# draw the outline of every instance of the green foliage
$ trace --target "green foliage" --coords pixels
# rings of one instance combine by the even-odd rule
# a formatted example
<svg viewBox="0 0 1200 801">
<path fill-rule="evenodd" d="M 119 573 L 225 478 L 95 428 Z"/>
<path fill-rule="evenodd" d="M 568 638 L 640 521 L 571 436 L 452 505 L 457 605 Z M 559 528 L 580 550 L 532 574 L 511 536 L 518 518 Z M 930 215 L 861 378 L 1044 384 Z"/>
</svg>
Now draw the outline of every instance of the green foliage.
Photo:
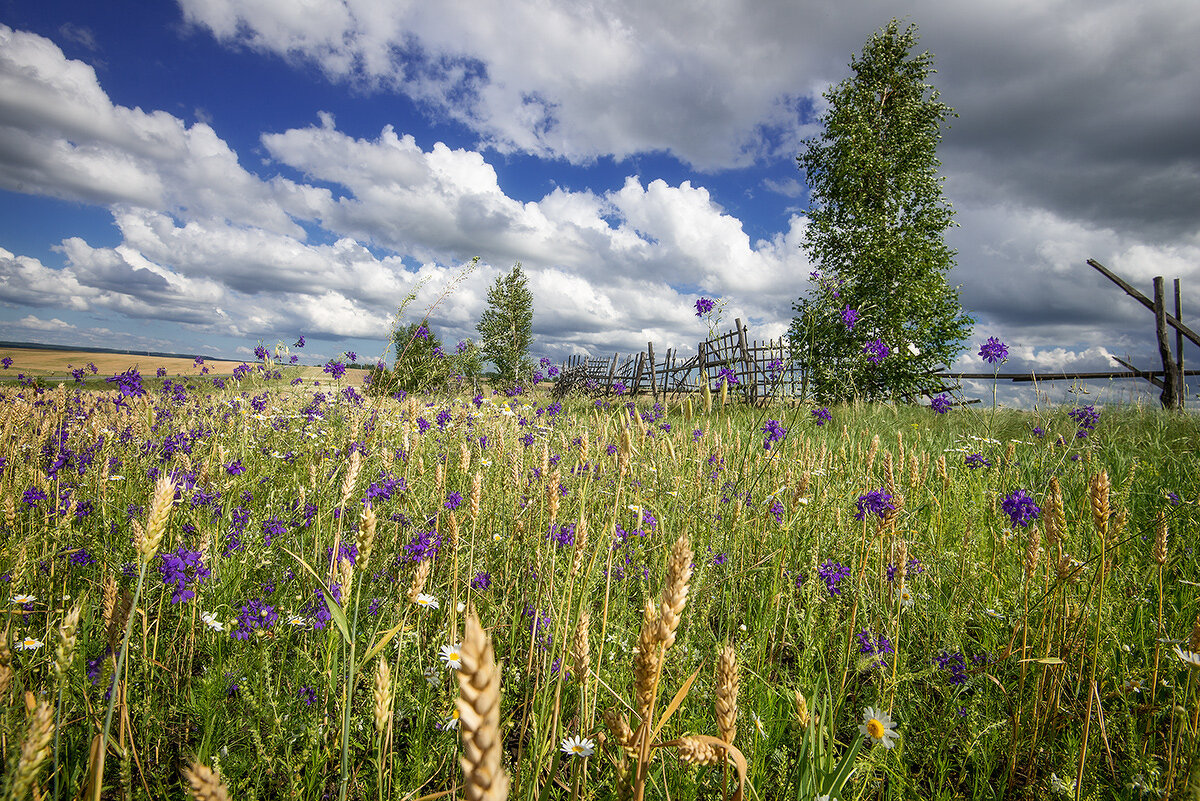
<svg viewBox="0 0 1200 801">
<path fill-rule="evenodd" d="M 945 230 L 953 224 L 953 211 L 943 195 L 936 154 L 942 124 L 954 113 L 927 81 L 932 70 L 932 54 L 910 55 L 918 40 L 914 25 L 900 31 L 895 19 L 868 40 L 861 55 L 850 60 L 853 76 L 824 93 L 829 103 L 822 134 L 806 141 L 806 149 L 797 159 L 812 192 L 804 247 L 817 268 L 815 288 L 793 305 L 797 314 L 788 333 L 795 353 L 799 353 L 818 401 L 826 402 L 858 397 L 869 399 L 917 395 L 935 390 L 936 382 L 927 374 L 958 355 L 974 321 L 961 310 L 957 290 L 945 281 L 955 253 L 942 241 Z M 881 339 L 891 353 L 877 364 L 867 360 L 865 345 Z M 843 321 L 842 311 L 848 308 L 862 315 L 852 328 Z"/>
<path fill-rule="evenodd" d="M 464 382 L 476 382 L 482 376 L 482 355 L 478 346 L 469 340 L 461 341 L 453 352 L 446 352 L 440 340 L 426 320 L 399 328 L 393 332 L 392 338 L 396 353 L 396 360 L 391 372 L 373 371 L 371 389 L 373 393 L 391 394 L 397 390 L 408 392 L 449 391 L 461 388 Z"/>
<path fill-rule="evenodd" d="M 528 355 L 532 341 L 532 297 L 526 286 L 526 279 L 518 262 L 510 272 L 497 278 L 488 292 L 488 307 L 481 316 L 477 328 L 482 340 L 482 350 L 487 359 L 495 365 L 500 380 L 505 383 L 516 383 L 520 376 L 530 373 L 532 365 Z"/>
</svg>

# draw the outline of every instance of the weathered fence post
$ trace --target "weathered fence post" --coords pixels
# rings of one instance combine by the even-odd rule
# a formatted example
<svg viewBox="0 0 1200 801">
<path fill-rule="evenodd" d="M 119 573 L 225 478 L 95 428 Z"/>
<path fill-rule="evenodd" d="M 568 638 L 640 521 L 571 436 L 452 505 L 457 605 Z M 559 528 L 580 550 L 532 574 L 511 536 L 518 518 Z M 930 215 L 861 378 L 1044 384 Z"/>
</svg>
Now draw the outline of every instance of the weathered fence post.
<svg viewBox="0 0 1200 801">
<path fill-rule="evenodd" d="M 1177 373 L 1177 366 L 1171 355 L 1167 331 L 1164 291 L 1164 278 L 1156 275 L 1153 280 L 1154 294 L 1154 307 L 1157 343 L 1164 370 L 1163 385 L 1160 401 L 1165 409 L 1178 409 L 1177 393 L 1180 377 Z"/>
<path fill-rule="evenodd" d="M 1177 405 L 1181 410 L 1185 407 L 1186 397 L 1186 375 L 1184 363 L 1183 346 L 1184 337 L 1180 330 L 1176 328 L 1176 362 L 1178 378 Z M 1176 320 L 1182 321 L 1180 278 L 1174 278 L 1174 307 Z"/>
<path fill-rule="evenodd" d="M 655 362 L 654 351 L 652 342 L 648 342 L 647 347 L 649 359 L 651 389 L 653 402 L 658 403 L 658 389 L 656 379 Z"/>
<path fill-rule="evenodd" d="M 608 377 L 606 395 L 611 394 L 612 393 L 618 358 L 619 354 L 614 352 Z"/>
</svg>

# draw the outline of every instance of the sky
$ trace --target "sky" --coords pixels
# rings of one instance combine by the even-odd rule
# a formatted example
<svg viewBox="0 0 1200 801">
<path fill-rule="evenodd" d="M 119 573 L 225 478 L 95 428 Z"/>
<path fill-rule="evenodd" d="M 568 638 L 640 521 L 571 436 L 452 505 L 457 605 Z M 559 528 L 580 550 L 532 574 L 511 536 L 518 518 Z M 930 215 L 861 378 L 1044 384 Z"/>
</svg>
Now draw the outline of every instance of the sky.
<svg viewBox="0 0 1200 801">
<path fill-rule="evenodd" d="M 473 337 L 492 281 L 519 261 L 534 299 L 534 357 L 671 349 L 690 354 L 709 330 L 693 309 L 700 295 L 723 300 L 723 328 L 739 317 L 756 340 L 782 336 L 814 267 L 802 248 L 809 192 L 795 161 L 805 139 L 820 134 L 825 90 L 850 76 L 850 56 L 893 17 L 915 26 L 938 71 L 930 80 L 955 112 L 937 153 L 957 224 L 945 237 L 958 254 L 948 279 L 978 324 L 953 370 L 984 371 L 978 346 L 991 335 L 1009 345 L 1008 372 L 1117 370 L 1112 354 L 1160 370 L 1152 315 L 1085 264 L 1095 258 L 1149 294 L 1154 275 L 1182 279 L 1184 322 L 1200 311 L 1200 8 L 1191 0 L 1053 0 L 849 2 L 751 0 L 558 2 L 547 0 L 443 0 L 437 3 L 367 0 L 179 0 L 175 3 L 0 0 L 0 339 L 233 357 L 305 335 L 307 364 L 353 350 L 364 360 L 386 355 L 391 328 L 425 316 L 446 343 Z M 1090 400 L 1126 400 L 1149 386 L 1137 381 L 1089 385 Z M 1052 403 L 1071 395 L 1070 381 L 1042 386 Z M 1028 385 L 1008 385 L 1004 397 L 1029 400 Z M 990 383 L 970 382 L 966 394 L 990 392 Z M 1184 357 L 1200 367 L 1200 350 L 1187 344 Z"/>
</svg>

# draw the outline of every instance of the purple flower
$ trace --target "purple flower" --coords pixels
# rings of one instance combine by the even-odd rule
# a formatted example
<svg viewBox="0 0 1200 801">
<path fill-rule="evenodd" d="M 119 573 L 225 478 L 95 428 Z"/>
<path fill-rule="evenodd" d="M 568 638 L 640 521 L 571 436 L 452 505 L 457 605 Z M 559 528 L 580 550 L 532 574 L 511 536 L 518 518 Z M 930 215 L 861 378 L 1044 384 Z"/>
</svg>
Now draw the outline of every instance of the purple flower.
<svg viewBox="0 0 1200 801">
<path fill-rule="evenodd" d="M 305 339 L 303 335 L 301 335 L 293 346 L 299 348 L 303 348 L 305 345 Z"/>
<path fill-rule="evenodd" d="M 989 337 L 979 350 L 979 356 L 987 362 L 991 364 L 1000 364 L 1008 358 L 1008 349 L 1004 343 L 994 337 Z"/>
<path fill-rule="evenodd" d="M 276 516 L 273 515 L 262 523 L 262 528 L 265 545 L 269 547 L 274 536 L 281 536 L 285 534 L 287 530 L 284 522 Z"/>
<path fill-rule="evenodd" d="M 265 347 L 259 344 L 254 350 L 254 355 L 260 360 L 266 360 L 268 353 Z"/>
<path fill-rule="evenodd" d="M 471 587 L 478 590 L 484 590 L 489 589 L 492 583 L 492 578 L 489 572 L 478 572 L 472 579 L 470 583 Z"/>
<path fill-rule="evenodd" d="M 42 491 L 35 487 L 30 487 L 22 494 L 22 499 L 25 504 L 31 508 L 37 507 L 38 501 L 47 500 L 48 496 Z"/>
<path fill-rule="evenodd" d="M 857 310 L 850 308 L 848 303 L 841 312 L 840 316 L 848 331 L 849 330 L 853 330 L 861 315 Z"/>
<path fill-rule="evenodd" d="M 331 375 L 334 380 L 339 380 L 345 375 L 345 365 L 340 362 L 335 360 L 332 360 L 323 366 L 323 372 Z"/>
<path fill-rule="evenodd" d="M 939 415 L 947 413 L 951 408 L 952 404 L 950 399 L 944 392 L 931 399 L 930 408 Z"/>
<path fill-rule="evenodd" d="M 1044 429 L 1039 426 L 1035 426 L 1032 430 L 1032 434 L 1040 439 L 1044 437 L 1045 433 Z"/>
<path fill-rule="evenodd" d="M 982 467 L 991 467 L 992 463 L 978 453 L 974 453 L 966 456 L 965 459 L 965 464 L 972 469 L 976 469 Z"/>
<path fill-rule="evenodd" d="M 452 511 L 458 509 L 462 502 L 462 495 L 456 491 L 451 491 L 447 496 L 444 507 Z"/>
<path fill-rule="evenodd" d="M 0 365 L 5 369 L 9 369 L 13 363 L 13 358 L 6 356 L 0 359 Z"/>
<path fill-rule="evenodd" d="M 864 655 L 881 657 L 886 654 L 895 654 L 894 647 L 883 634 L 875 635 L 868 630 L 864 629 L 856 637 L 860 643 L 859 653 Z M 881 658 L 875 663 L 881 668 L 886 667 L 887 663 Z"/>
<path fill-rule="evenodd" d="M 419 339 L 426 340 L 429 338 L 429 332 L 425 325 L 421 324 L 417 329 L 415 333 L 415 337 Z"/>
<path fill-rule="evenodd" d="M 863 520 L 866 513 L 874 514 L 882 519 L 888 510 L 896 510 L 892 502 L 892 496 L 881 489 L 869 492 L 859 497 L 856 502 L 858 512 L 853 516 L 857 520 Z"/>
<path fill-rule="evenodd" d="M 782 504 L 779 500 L 775 500 L 772 504 L 769 510 L 774 519 L 777 524 L 782 524 L 784 512 L 785 510 Z"/>
<path fill-rule="evenodd" d="M 351 351 L 346 352 L 346 357 L 348 361 L 352 363 L 357 362 L 357 355 L 355 351 Z"/>
<path fill-rule="evenodd" d="M 223 466 L 229 475 L 239 475 L 246 472 L 246 470 L 242 464 L 241 459 L 238 459 Z"/>
<path fill-rule="evenodd" d="M 733 370 L 728 367 L 723 367 L 718 373 L 717 379 L 719 388 L 722 381 L 731 387 L 740 384 Z"/>
<path fill-rule="evenodd" d="M 765 438 L 763 446 L 765 450 L 770 450 L 771 444 L 782 440 L 787 435 L 787 430 L 781 427 L 779 421 L 773 420 L 768 420 L 762 428 Z"/>
<path fill-rule="evenodd" d="M 1181 502 L 1180 496 L 1176 493 L 1172 491 L 1169 491 L 1165 494 L 1167 495 L 1167 499 L 1171 506 L 1179 506 Z"/>
<path fill-rule="evenodd" d="M 263 603 L 260 599 L 256 598 L 247 602 L 241 608 L 241 613 L 238 619 L 238 626 L 232 633 L 233 637 L 240 640 L 248 639 L 252 630 L 256 629 L 269 630 L 278 619 L 278 613 L 274 607 Z"/>
<path fill-rule="evenodd" d="M 866 343 L 862 352 L 868 356 L 868 361 L 875 364 L 882 362 L 890 353 L 889 347 L 885 344 L 881 338 L 876 339 Z"/>
<path fill-rule="evenodd" d="M 814 419 L 816 426 L 820 427 L 831 421 L 831 414 L 826 406 L 812 410 L 811 413 Z"/>
<path fill-rule="evenodd" d="M 836 596 L 841 594 L 839 586 L 840 581 L 849 575 L 850 571 L 849 567 L 830 559 L 822 563 L 818 570 L 818 574 L 825 583 L 830 597 Z"/>
<path fill-rule="evenodd" d="M 967 681 L 967 675 L 963 653 L 957 652 L 952 653 L 943 650 L 932 659 L 933 663 L 949 674 L 948 682 L 952 685 L 964 685 Z"/>
<path fill-rule="evenodd" d="M 211 571 L 202 564 L 200 551 L 189 551 L 185 546 L 180 546 L 175 553 L 167 552 L 161 553 L 159 568 L 165 586 L 173 586 L 171 603 L 176 604 L 190 600 L 195 596 L 193 587 L 200 584 L 209 576 Z"/>
<path fill-rule="evenodd" d="M 156 372 L 156 378 L 164 378 L 167 374 L 167 370 L 163 367 L 159 367 Z"/>
<path fill-rule="evenodd" d="M 575 525 L 568 523 L 555 524 L 548 533 L 547 538 L 554 541 L 558 547 L 569 547 L 573 545 L 575 541 Z"/>
<path fill-rule="evenodd" d="M 1094 430 L 1099 421 L 1101 412 L 1092 405 L 1085 406 L 1073 409 L 1068 412 L 1068 416 L 1075 421 L 1078 427 L 1077 438 L 1086 438 L 1090 432 Z"/>
<path fill-rule="evenodd" d="M 714 301 L 708 298 L 702 297 L 695 302 L 696 316 L 700 318 L 712 311 L 715 305 Z"/>
<path fill-rule="evenodd" d="M 121 397 L 139 397 L 146 394 L 142 384 L 142 380 L 137 368 L 130 368 L 124 373 L 116 375 L 104 380 L 108 383 L 116 383 L 121 393 Z"/>
<path fill-rule="evenodd" d="M 1014 491 L 1004 498 L 1001 505 L 1002 509 L 1009 517 L 1013 526 L 1027 527 L 1029 523 L 1040 517 L 1041 510 L 1024 490 L 1019 489 Z"/>
</svg>

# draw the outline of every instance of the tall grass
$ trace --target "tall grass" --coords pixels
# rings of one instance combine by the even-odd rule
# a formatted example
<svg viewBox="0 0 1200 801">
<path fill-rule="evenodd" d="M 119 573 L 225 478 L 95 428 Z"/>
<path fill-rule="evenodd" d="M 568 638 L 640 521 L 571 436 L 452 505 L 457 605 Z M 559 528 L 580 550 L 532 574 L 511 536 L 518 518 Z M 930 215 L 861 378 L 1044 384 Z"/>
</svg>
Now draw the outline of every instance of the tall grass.
<svg viewBox="0 0 1200 801">
<path fill-rule="evenodd" d="M 1197 540 L 1200 430 L 1195 418 L 1135 407 L 1105 408 L 1088 429 L 1066 407 L 1027 412 L 849 404 L 831 409 L 832 421 L 819 427 L 809 409 L 725 404 L 573 401 L 561 407 L 538 395 L 366 399 L 338 384 L 263 383 L 252 374 L 221 392 L 193 377 L 114 404 L 114 393 L 5 387 L 0 412 L 0 572 L 8 610 L 0 653 L 0 745 L 9 796 L 101 797 L 416 798 L 446 793 L 513 798 L 864 798 L 1179 797 L 1197 786 L 1200 673 L 1185 660 L 1200 649 Z M 475 734 L 488 714 L 492 673 L 500 683 L 496 734 Z M 1018 490 L 1033 500 L 1023 525 L 1008 514 Z M 176 487 L 169 514 L 154 505 L 155 485 Z M 766 449 L 770 420 L 788 432 Z M 479 667 L 485 639 L 495 670 Z"/>
</svg>

